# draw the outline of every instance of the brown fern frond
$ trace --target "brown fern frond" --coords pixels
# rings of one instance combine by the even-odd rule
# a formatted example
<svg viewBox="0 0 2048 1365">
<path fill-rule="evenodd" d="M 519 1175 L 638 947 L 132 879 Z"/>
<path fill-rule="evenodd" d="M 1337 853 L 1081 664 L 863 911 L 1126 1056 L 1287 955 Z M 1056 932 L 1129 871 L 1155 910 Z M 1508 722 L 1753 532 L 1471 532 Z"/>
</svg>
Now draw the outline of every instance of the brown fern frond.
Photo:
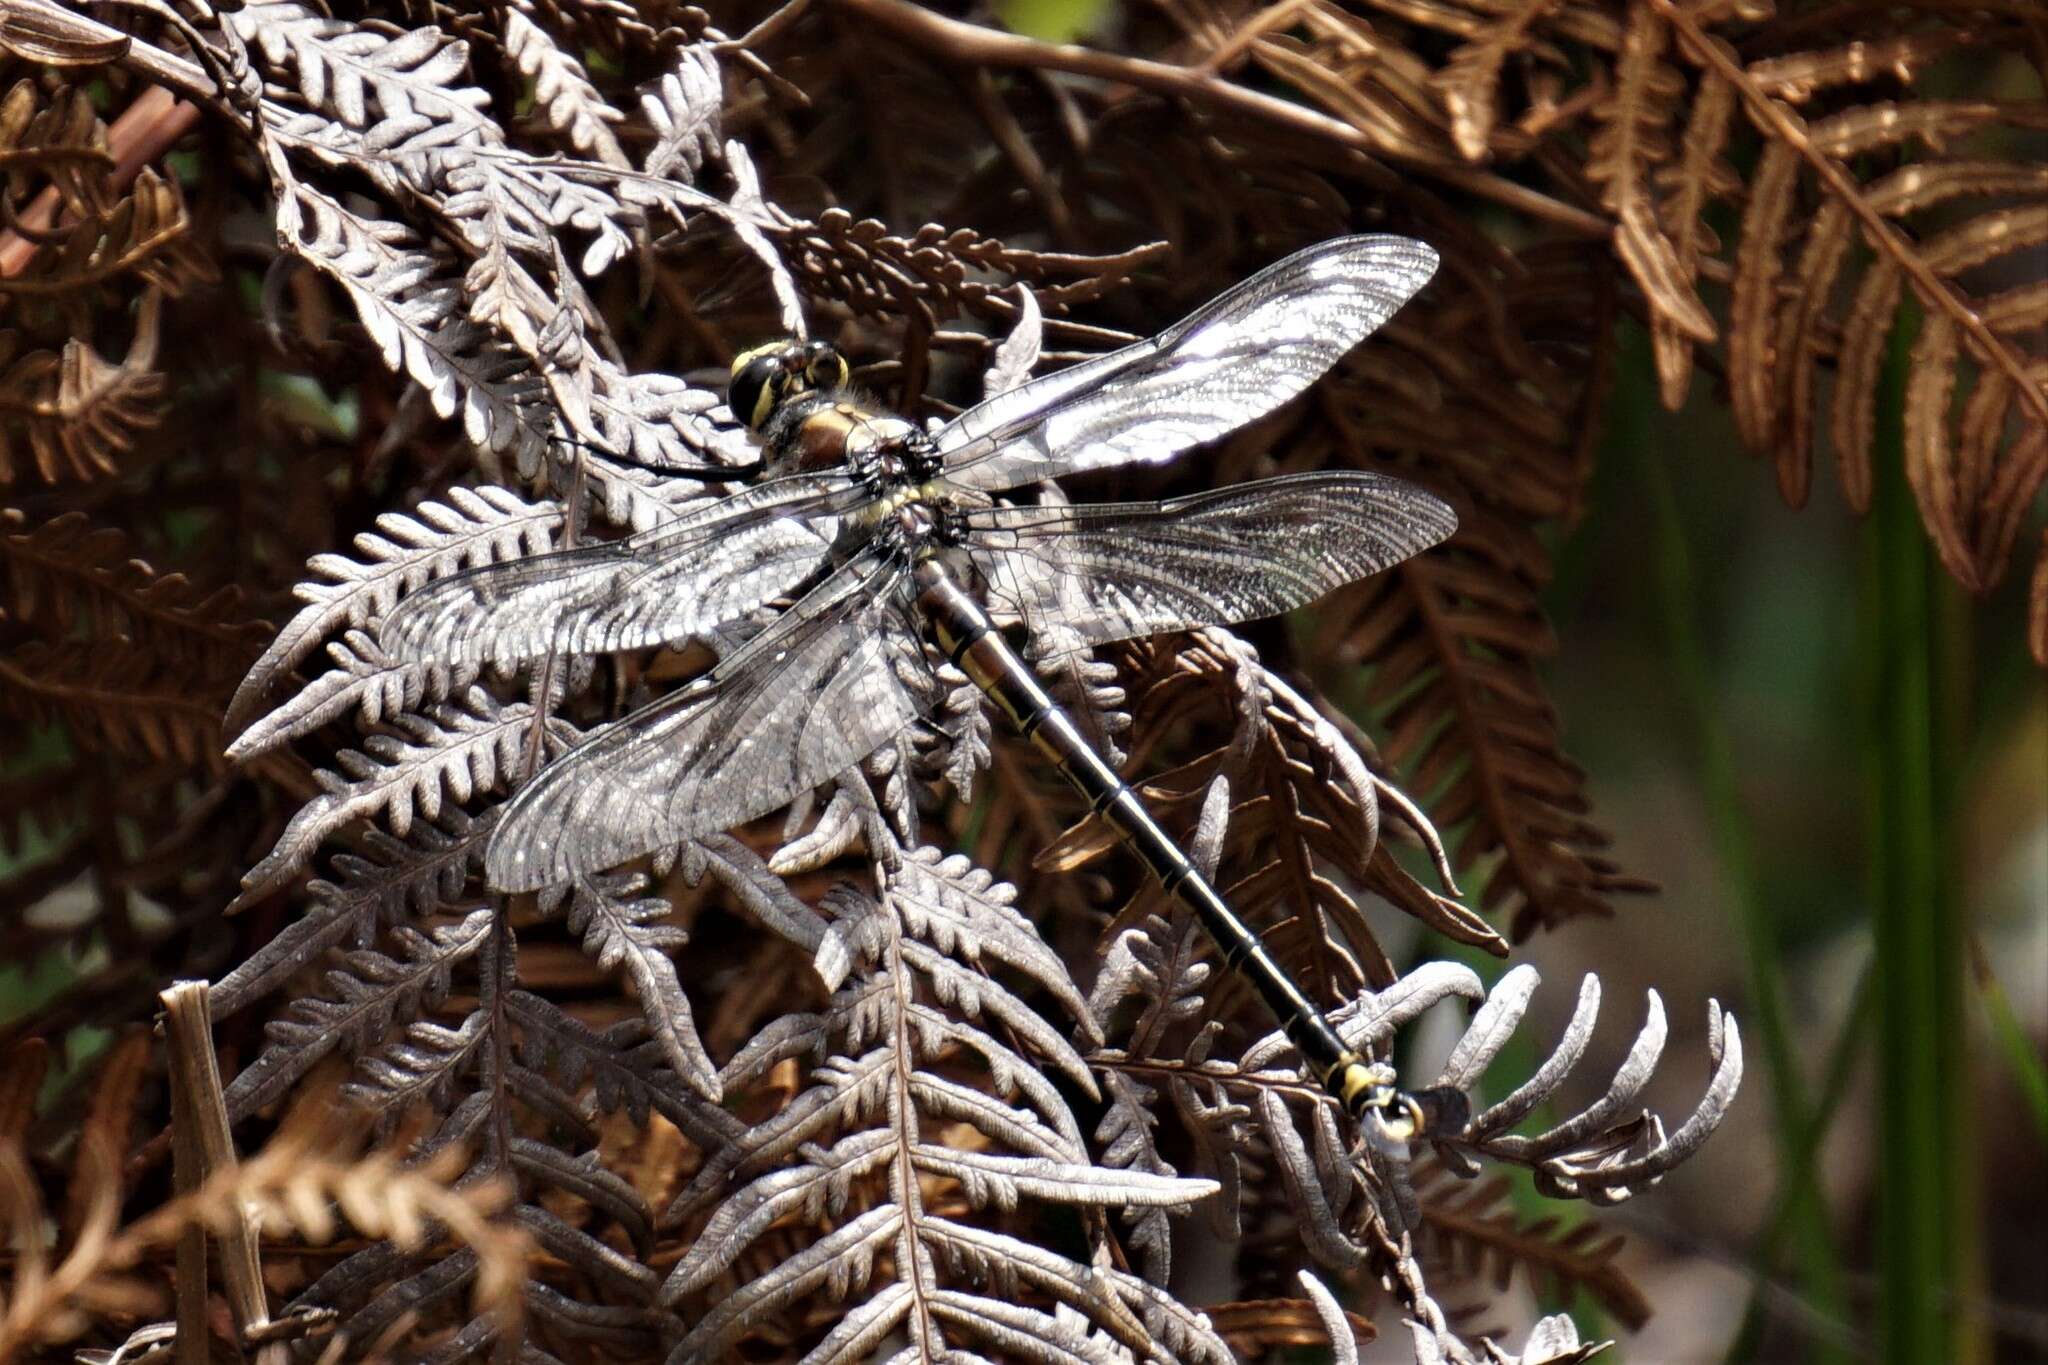
<svg viewBox="0 0 2048 1365">
<path fill-rule="evenodd" d="M 27 272 L 0 280 L 0 296 L 41 297 L 73 294 L 130 273 L 173 298 L 195 284 L 210 282 L 217 277 L 210 257 L 189 247 L 190 222 L 179 183 L 144 167 L 129 192 L 104 210 L 58 228 Z"/>
<path fill-rule="evenodd" d="M 239 677 L 271 636 L 268 625 L 244 618 L 240 589 L 231 585 L 206 594 L 179 573 L 159 574 L 141 560 L 127 557 L 127 538 L 117 528 L 97 527 L 84 512 L 69 512 L 39 524 L 12 508 L 0 510 L 0 592 L 10 613 L 54 643 L 74 639 L 141 642 L 193 679 Z"/>
<path fill-rule="evenodd" d="M 1417 1191 L 1424 1215 L 1417 1241 L 1420 1259 L 1448 1284 L 1460 1279 L 1490 1280 L 1495 1290 L 1505 1290 L 1518 1270 L 1527 1276 L 1532 1288 L 1553 1301 L 1567 1301 L 1575 1292 L 1586 1291 L 1606 1312 L 1635 1331 L 1650 1317 L 1651 1304 L 1615 1262 L 1626 1239 L 1587 1221 L 1564 1227 L 1555 1217 L 1523 1221 L 1510 1205 L 1510 1181 L 1503 1175 L 1472 1183 L 1446 1178 L 1442 1169 L 1426 1166 L 1416 1172 Z"/>
<path fill-rule="evenodd" d="M 118 365 L 105 361 L 88 341 L 75 337 L 65 342 L 61 354 L 39 349 L 20 355 L 20 337 L 11 331 L 0 334 L 0 485 L 15 481 L 17 455 L 24 446 L 40 477 L 49 484 L 67 479 L 87 481 L 117 474 L 120 458 L 133 448 L 138 438 L 160 423 L 165 380 L 155 369 L 158 293 L 145 293 L 127 355 Z"/>
<path fill-rule="evenodd" d="M 1498 519 L 1467 512 L 1449 553 L 1392 572 L 1369 609 L 1348 627 L 1350 647 L 1377 661 L 1370 698 L 1387 709 L 1388 752 L 1443 826 L 1462 831 L 1452 848 L 1456 865 L 1469 868 L 1497 849 L 1502 858 L 1486 879 L 1481 902 L 1489 911 L 1510 911 L 1513 938 L 1582 915 L 1610 915 L 1610 897 L 1649 889 L 1601 854 L 1607 839 L 1587 818 L 1583 772 L 1563 754 L 1560 719 L 1536 682 L 1537 669 L 1555 650 L 1555 637 L 1541 616 L 1529 574 L 1543 563 L 1538 544 Z"/>
<path fill-rule="evenodd" d="M 2034 433 L 2048 426 L 2048 381 L 2039 364 L 2042 303 L 2026 281 L 2042 238 L 2036 210 L 2048 197 L 2033 147 L 2048 120 L 2038 100 L 1923 99 L 1911 87 L 1931 69 L 2001 50 L 2037 54 L 2039 33 L 2018 13 L 1847 6 L 1790 19 L 1758 0 L 1703 7 L 1645 0 L 1617 9 L 1559 0 L 1371 0 L 1373 27 L 1351 19 L 1340 55 L 1273 70 L 1419 172 L 1458 186 L 1461 164 L 1518 163 L 1573 192 L 1596 191 L 1616 258 L 1641 295 L 1666 405 L 1685 401 L 1697 347 L 1725 337 L 1731 400 L 1745 445 L 1772 458 L 1783 495 L 1796 506 L 1808 496 L 1816 445 L 1830 443 L 1850 505 L 1868 506 L 1877 381 L 1895 334 L 1906 352 L 1907 470 L 1926 527 L 1946 568 L 1965 587 L 1981 592 L 1999 580 L 2047 468 Z M 1335 30 L 1319 6 L 1272 7 L 1245 26 L 1247 51 L 1275 50 L 1281 25 Z M 1421 78 L 1448 116 L 1449 151 L 1438 145 L 1433 119 L 1407 101 L 1420 52 L 1431 56 Z M 1710 225 L 1727 208 L 1740 215 L 1740 238 L 1725 245 Z M 1758 160 L 1745 185 L 1723 159 L 1731 147 Z M 1895 313 L 1908 301 L 1916 314 L 1902 334 Z M 1566 135 L 1588 117 L 1595 127 L 1576 143 Z M 1443 34 L 1459 44 L 1434 61 Z"/>
<path fill-rule="evenodd" d="M 0 173 L 4 173 L 8 216 L 11 222 L 45 183 L 57 193 L 63 210 L 76 217 L 95 216 L 106 202 L 102 179 L 116 164 L 108 148 L 107 131 L 85 90 L 67 86 L 45 105 L 34 81 L 21 78 L 0 101 Z"/>
<path fill-rule="evenodd" d="M 1276 31 L 1263 33 L 1248 48 L 1256 63 L 1365 135 L 1376 151 L 1404 162 L 1445 162 L 1453 158 L 1452 140 L 1441 101 L 1431 87 L 1429 66 L 1415 55 L 1377 43 L 1370 23 L 1331 4 L 1311 3 L 1272 12 L 1289 18 L 1305 33 L 1302 37 Z"/>
<path fill-rule="evenodd" d="M 1498 86 L 1507 61 L 1531 49 L 1525 36 L 1532 25 L 1562 4 L 1562 0 L 1518 0 L 1501 16 L 1483 21 L 1466 35 L 1468 39 L 1430 78 L 1449 115 L 1451 136 L 1460 154 L 1468 161 L 1481 162 L 1492 156 L 1492 140 L 1498 118 Z M 1553 62 L 1559 60 L 1555 50 L 1530 52 L 1534 58 Z"/>
<path fill-rule="evenodd" d="M 1669 249 L 1684 280 L 1696 279 L 1705 261 L 1716 256 L 1722 246 L 1719 238 L 1703 217 L 1709 205 L 1726 199 L 1740 188 L 1741 180 L 1721 155 L 1732 131 L 1736 95 L 1731 84 L 1713 73 L 1704 73 L 1693 93 L 1677 159 L 1656 169 L 1656 182 L 1666 193 L 1659 206 L 1659 218 L 1669 236 Z M 1694 341 L 1700 339 L 1662 311 L 1654 309 L 1650 321 L 1651 339 L 1662 401 L 1674 411 L 1682 405 L 1691 383 Z"/>
<path fill-rule="evenodd" d="M 1014 310 L 998 298 L 1017 279 L 1030 283 L 1042 307 L 1058 310 L 1103 296 L 1160 253 L 1158 247 L 1143 247 L 1106 257 L 1064 257 L 1012 248 L 972 231 L 928 224 L 907 238 L 891 233 L 884 223 L 831 209 L 812 222 L 793 224 L 775 234 L 808 295 L 841 301 L 860 317 L 881 314 L 917 319 L 926 329 L 964 313 L 1007 320 Z M 994 281 L 981 279 L 969 271 L 994 272 Z"/>
<path fill-rule="evenodd" d="M 359 1125 L 301 1115 L 253 1158 L 225 1168 L 189 1196 L 178 1198 L 125 1228 L 117 1225 L 120 1182 L 113 1168 L 92 1178 L 99 1195 L 66 1255 L 52 1266 L 38 1238 L 24 1242 L 24 1262 L 0 1325 L 0 1358 L 14 1359 L 39 1346 L 61 1342 L 80 1334 L 95 1316 L 138 1316 L 161 1307 L 160 1290 L 134 1269 L 195 1226 L 218 1233 L 241 1221 L 316 1245 L 332 1242 L 342 1224 L 410 1252 L 449 1239 L 476 1257 L 472 1294 L 473 1309 L 510 1331 L 517 1327 L 531 1242 L 523 1228 L 495 1220 L 510 1192 L 504 1180 L 467 1180 L 467 1161 L 460 1147 L 446 1147 L 425 1162 L 408 1162 L 382 1150 L 355 1159 L 335 1150 L 335 1138 L 359 1131 Z M 33 1227 L 41 1221 L 40 1199 L 16 1146 L 0 1146 L 0 1207 L 13 1227 Z"/>
<path fill-rule="evenodd" d="M 1693 263 L 1687 263 L 1660 221 L 1651 170 L 1672 156 L 1669 122 L 1681 106 L 1685 79 L 1663 59 L 1669 44 L 1668 26 L 1650 9 L 1639 6 L 1630 10 L 1626 37 L 1615 68 L 1615 85 L 1610 97 L 1593 108 L 1600 127 L 1591 140 L 1585 171 L 1589 179 L 1604 186 L 1602 204 L 1616 219 L 1615 249 L 1643 292 L 1655 323 L 1686 338 L 1706 343 L 1716 336 L 1714 322 L 1692 285 Z M 1702 142 L 1711 139 L 1711 131 L 1702 131 Z"/>
<path fill-rule="evenodd" d="M 2038 436 L 2048 428 L 2048 368 L 2028 353 L 2048 311 L 2048 291 L 2035 284 L 1998 290 L 2048 238 L 2048 170 L 1947 155 L 1978 132 L 2044 121 L 1984 103 L 1862 106 L 1798 127 L 1774 104 L 1765 126 L 1779 132 L 1759 164 L 1736 261 L 1729 360 L 1735 413 L 1744 441 L 1776 458 L 1781 491 L 1795 504 L 1805 497 L 1815 437 L 1818 373 L 1833 365 L 1829 429 L 1844 493 L 1859 510 L 1869 505 L 1878 382 L 1908 290 L 1924 320 L 1912 349 L 1906 401 L 1907 469 L 1922 516 L 1948 570 L 1969 589 L 1982 590 L 1997 580 L 2011 549 L 2021 513 L 2042 481 Z M 1864 183 L 1846 168 L 1913 150 L 1917 142 L 1930 154 Z M 1790 223 L 1802 173 L 1810 173 L 1820 206 L 1793 232 Z M 1859 272 L 1850 274 L 1857 239 L 1873 252 Z M 1798 245 L 1797 262 L 1788 278 L 1787 245 Z M 1902 228 L 1916 222 L 1926 225 L 1913 241 Z M 1959 388 L 1968 393 L 1960 413 L 1954 400 Z"/>
<path fill-rule="evenodd" d="M 64 723 L 73 741 L 82 747 L 126 758 L 215 770 L 222 770 L 220 715 L 229 685 L 223 681 L 210 697 L 152 652 L 124 642 L 102 641 L 53 645 L 31 640 L 0 659 L 0 708 L 26 724 Z"/>
<path fill-rule="evenodd" d="M 118 159 L 121 155 L 86 91 L 64 86 L 44 105 L 33 82 L 22 80 L 0 102 L 0 172 L 3 176 L 7 246 L 0 250 L 0 300 L 68 298 L 129 273 L 173 298 L 192 284 L 218 278 L 212 259 L 192 244 L 182 190 L 176 179 Z"/>
<path fill-rule="evenodd" d="M 1435 486 L 1459 508 L 1460 528 L 1446 548 L 1330 599 L 1318 610 L 1317 654 L 1373 668 L 1367 704 L 1381 709 L 1387 759 L 1451 838 L 1454 866 L 1486 869 L 1482 906 L 1511 913 L 1511 938 L 1582 915 L 1611 913 L 1610 897 L 1648 889 L 1604 857 L 1605 835 L 1590 818 L 1582 773 L 1563 750 L 1563 726 L 1547 696 L 1540 673 L 1556 644 L 1536 597 L 1551 571 L 1536 524 L 1572 515 L 1589 458 L 1587 413 L 1602 404 L 1610 357 L 1582 257 L 1532 253 L 1506 281 L 1437 303 L 1428 335 L 1390 328 L 1409 354 L 1376 356 L 1360 368 L 1360 383 L 1333 386 L 1324 405 L 1332 451 L 1319 458 L 1385 469 Z M 1501 332 L 1543 338 L 1539 346 L 1502 347 Z M 1515 385 L 1499 383 L 1502 371 L 1520 377 Z"/>
</svg>

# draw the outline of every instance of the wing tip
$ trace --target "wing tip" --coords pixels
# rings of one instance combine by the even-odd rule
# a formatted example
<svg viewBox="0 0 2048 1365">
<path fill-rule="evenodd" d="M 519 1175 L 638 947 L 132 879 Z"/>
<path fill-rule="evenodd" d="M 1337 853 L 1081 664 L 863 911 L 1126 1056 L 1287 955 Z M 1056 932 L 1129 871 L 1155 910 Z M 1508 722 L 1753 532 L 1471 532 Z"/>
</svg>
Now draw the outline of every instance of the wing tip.
<svg viewBox="0 0 2048 1365">
<path fill-rule="evenodd" d="M 1391 264 L 1401 268 L 1400 273 L 1414 282 L 1406 290 L 1404 299 L 1420 291 L 1433 278 L 1441 263 L 1441 256 L 1433 246 L 1423 240 L 1396 234 L 1359 234 L 1330 240 L 1307 249 L 1303 254 L 1328 255 L 1378 264 Z"/>
</svg>

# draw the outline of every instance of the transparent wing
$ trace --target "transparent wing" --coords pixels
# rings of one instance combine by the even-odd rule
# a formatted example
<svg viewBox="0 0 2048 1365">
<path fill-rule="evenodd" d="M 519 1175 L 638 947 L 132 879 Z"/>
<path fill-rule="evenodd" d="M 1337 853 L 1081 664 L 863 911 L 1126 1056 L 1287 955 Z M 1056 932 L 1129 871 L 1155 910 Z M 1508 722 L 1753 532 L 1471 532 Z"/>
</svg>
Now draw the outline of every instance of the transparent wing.
<svg viewBox="0 0 2048 1365">
<path fill-rule="evenodd" d="M 1273 615 L 1307 603 L 1342 585 L 1369 576 L 1447 538 L 1457 525 L 1453 509 L 1432 494 L 1393 478 L 1358 471 L 1288 475 L 1164 502 L 982 509 L 965 514 L 967 554 L 984 580 L 990 614 L 1001 624 L 1022 623 L 1033 629 L 1064 626 L 1088 644 Z"/>
<path fill-rule="evenodd" d="M 866 555 L 842 567 L 699 683 L 644 707 L 565 754 L 519 792 L 507 809 L 485 855 L 487 876 L 502 891 L 529 890 L 619 864 L 690 837 L 723 830 L 773 809 L 861 760 L 921 713 L 897 669 L 921 666 L 921 649 L 903 614 L 903 569 Z"/>
<path fill-rule="evenodd" d="M 667 644 L 736 619 L 807 578 L 825 557 L 842 515 L 867 497 L 846 474 L 797 475 L 741 490 L 698 513 L 619 540 L 474 569 L 439 581 L 401 601 L 379 628 L 380 643 L 395 657 L 415 661 L 520 663 L 556 650 L 580 655 Z"/>
<path fill-rule="evenodd" d="M 1293 399 L 1384 322 L 1432 277 L 1439 258 L 1426 244 L 1390 235 L 1333 239 L 1288 257 L 1226 292 L 1156 337 L 1009 390 L 967 411 L 937 434 L 949 481 L 987 491 L 1130 462 L 1158 462 L 1231 431 Z"/>
</svg>

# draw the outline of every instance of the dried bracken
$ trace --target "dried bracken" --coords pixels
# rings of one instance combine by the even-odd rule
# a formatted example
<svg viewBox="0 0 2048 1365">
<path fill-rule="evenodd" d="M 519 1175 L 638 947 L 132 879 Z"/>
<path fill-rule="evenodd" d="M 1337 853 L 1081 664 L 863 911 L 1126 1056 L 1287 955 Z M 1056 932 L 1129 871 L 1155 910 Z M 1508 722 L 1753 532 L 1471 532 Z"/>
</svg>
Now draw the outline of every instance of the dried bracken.
<svg viewBox="0 0 2048 1365">
<path fill-rule="evenodd" d="M 1546 1197 L 1618 1203 L 1685 1161 L 1729 1112 L 1743 1057 L 1732 1017 L 1706 1009 L 1704 1094 L 1667 1125 L 1643 1100 L 1666 1033 L 1656 995 L 1618 1070 L 1563 1116 L 1554 1107 L 1593 1030 L 1597 978 L 1533 1075 L 1494 1065 L 1532 998 L 1534 973 L 1404 964 L 1373 903 L 1488 954 L 1645 889 L 1611 859 L 1542 676 L 1557 643 L 1539 605 L 1556 543 L 1581 512 L 1622 319 L 1645 323 L 1668 404 L 1705 368 L 1795 504 L 1828 457 L 1852 506 L 1871 500 L 1884 375 L 1904 373 L 1903 465 L 1942 563 L 1972 590 L 2000 580 L 2048 469 L 2047 293 L 2022 270 L 2048 241 L 2039 102 L 1919 97 L 1945 61 L 2038 61 L 2044 30 L 2025 10 L 1847 5 L 1796 23 L 1761 5 L 1549 0 L 1132 6 L 1092 49 L 1047 46 L 894 0 L 825 0 L 784 10 L 523 0 L 489 11 L 438 3 L 93 6 L 4 0 L 0 292 L 0 772 L 1 925 L 13 957 L 97 945 L 81 979 L 6 1032 L 20 1066 L 0 1091 L 11 1215 L 42 1230 L 9 1298 L 6 1344 L 163 1345 L 161 1286 L 181 1224 L 255 1198 L 291 1225 L 263 1248 L 280 1354 L 456 1359 L 853 1359 L 892 1347 L 1017 1359 L 1205 1359 L 1326 1341 L 1346 1360 L 1375 1324 L 1429 1361 L 1579 1361 L 1599 1348 L 1553 1317 L 1515 1353 L 1460 1334 L 1452 1293 L 1517 1272 L 1635 1324 L 1650 1306 L 1619 1269 L 1611 1230 L 1508 1215 L 1490 1170 L 1521 1165 Z M 863 389 L 920 422 L 1157 328 L 1296 246 L 1358 231 L 1424 238 L 1446 261 L 1430 290 L 1304 399 L 1150 480 L 1145 498 L 1314 468 L 1401 476 L 1453 505 L 1461 527 L 1445 548 L 1325 600 L 1303 629 L 1200 630 L 1087 652 L 1039 639 L 1032 662 L 1354 1046 L 1381 1060 L 1427 1010 L 1472 1010 L 1441 1073 L 1400 1078 L 1471 1108 L 1417 1144 L 1359 1140 L 1236 975 L 945 666 L 924 673 L 926 718 L 774 819 L 512 897 L 488 886 L 485 856 L 509 795 L 553 757 L 726 654 L 777 608 L 714 628 L 658 598 L 589 659 L 542 651 L 520 672 L 401 658 L 377 634 L 399 601 L 447 576 L 662 528 L 741 484 L 757 445 L 724 405 L 725 366 L 763 336 L 797 332 L 838 344 Z M 364 1160 L 278 1144 L 201 1198 L 166 1194 L 161 1085 L 139 1032 L 35 1101 L 48 1036 L 137 1025 L 165 981 L 211 978 L 236 1139 L 256 1149 L 290 1099 L 340 1083 L 354 1122 L 397 1144 Z M 1240 1303 L 1191 1303 L 1169 1289 L 1178 1230 L 1195 1218 L 1231 1241 Z M 363 1235 L 342 1257 L 313 1253 L 332 1205 Z M 2034 651 L 2048 661 L 2048 565 L 2035 564 Z M 1315 690 L 1363 668 L 1354 718 Z"/>
</svg>

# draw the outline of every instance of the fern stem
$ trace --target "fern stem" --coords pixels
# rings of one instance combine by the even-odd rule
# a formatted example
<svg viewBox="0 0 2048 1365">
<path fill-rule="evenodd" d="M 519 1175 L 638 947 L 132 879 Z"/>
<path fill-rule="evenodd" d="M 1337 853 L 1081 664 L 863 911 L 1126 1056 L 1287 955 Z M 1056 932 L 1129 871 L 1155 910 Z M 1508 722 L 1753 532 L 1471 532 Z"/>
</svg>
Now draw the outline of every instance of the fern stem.
<svg viewBox="0 0 2048 1365">
<path fill-rule="evenodd" d="M 1944 866 L 1936 724 L 1939 703 L 1935 654 L 1940 628 L 1928 546 L 1903 474 L 1905 393 L 1918 312 L 1910 303 L 1900 310 L 1877 400 L 1876 483 L 1872 514 L 1866 527 L 1860 603 L 1871 895 L 1879 1033 L 1878 1318 L 1882 1360 L 1908 1365 L 1976 1358 L 1959 1337 L 1952 1316 L 1963 1257 L 1959 1192 L 1968 1157 L 1962 925 Z"/>
<path fill-rule="evenodd" d="M 1777 918 L 1771 907 L 1782 898 L 1771 895 L 1761 883 L 1752 844 L 1751 823 L 1743 803 L 1734 746 L 1715 698 L 1711 674 L 1693 615 L 1700 597 L 1677 499 L 1664 464 L 1654 451 L 1648 419 L 1650 358 L 1643 334 L 1631 328 L 1626 345 L 1640 353 L 1625 359 L 1622 370 L 1645 389 L 1640 402 L 1618 402 L 1614 435 L 1637 452 L 1652 510 L 1657 601 L 1669 656 L 1670 676 L 1689 725 L 1716 857 L 1731 894 L 1741 939 L 1748 997 L 1768 1080 L 1784 1202 L 1780 1216 L 1791 1235 L 1802 1290 L 1813 1313 L 1831 1324 L 1846 1321 L 1845 1291 L 1815 1164 L 1817 1141 L 1801 1141 L 1815 1126 L 1789 1023 Z M 1845 1362 L 1850 1358 L 1838 1344 L 1817 1344 L 1815 1360 Z"/>
</svg>

